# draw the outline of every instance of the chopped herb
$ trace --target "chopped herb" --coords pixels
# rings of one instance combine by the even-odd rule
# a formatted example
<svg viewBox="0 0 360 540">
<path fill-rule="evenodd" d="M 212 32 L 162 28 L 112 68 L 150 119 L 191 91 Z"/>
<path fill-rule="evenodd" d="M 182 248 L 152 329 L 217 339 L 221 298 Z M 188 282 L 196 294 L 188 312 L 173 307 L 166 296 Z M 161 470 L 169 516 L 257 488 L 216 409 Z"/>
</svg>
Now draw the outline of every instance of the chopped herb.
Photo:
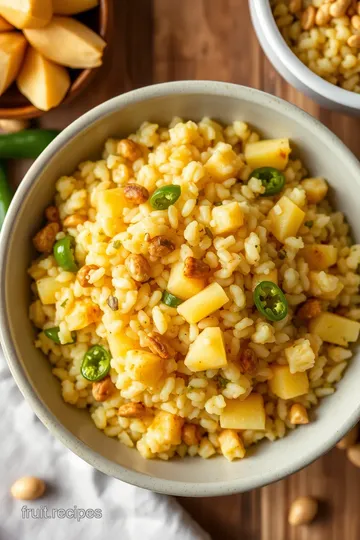
<svg viewBox="0 0 360 540">
<path fill-rule="evenodd" d="M 213 234 L 211 230 L 207 227 L 205 227 L 205 232 L 208 237 L 212 239 L 213 239 Z"/>
<path fill-rule="evenodd" d="M 214 204 L 213 202 L 214 206 L 221 206 L 222 204 L 222 202 L 214 202 Z"/>
<path fill-rule="evenodd" d="M 216 381 L 219 387 L 223 389 L 226 388 L 227 385 L 230 381 L 227 379 L 221 376 L 218 376 L 216 379 Z"/>
<path fill-rule="evenodd" d="M 308 221 L 307 220 L 304 224 L 306 227 L 311 228 L 313 227 L 314 223 L 314 221 L 312 220 Z"/>
<path fill-rule="evenodd" d="M 286 252 L 283 250 L 281 250 L 278 255 L 281 260 L 284 260 L 286 257 Z"/>
<path fill-rule="evenodd" d="M 63 309 L 66 305 L 68 301 L 68 299 L 66 299 L 61 303 L 61 307 L 63 307 Z"/>
<path fill-rule="evenodd" d="M 114 249 L 119 249 L 121 246 L 121 241 L 119 240 L 117 240 L 113 242 L 113 245 Z"/>
<path fill-rule="evenodd" d="M 112 295 L 108 297 L 107 302 L 108 305 L 112 311 L 117 311 L 119 308 L 118 304 L 118 300 L 114 295 L 113 297 Z"/>
</svg>

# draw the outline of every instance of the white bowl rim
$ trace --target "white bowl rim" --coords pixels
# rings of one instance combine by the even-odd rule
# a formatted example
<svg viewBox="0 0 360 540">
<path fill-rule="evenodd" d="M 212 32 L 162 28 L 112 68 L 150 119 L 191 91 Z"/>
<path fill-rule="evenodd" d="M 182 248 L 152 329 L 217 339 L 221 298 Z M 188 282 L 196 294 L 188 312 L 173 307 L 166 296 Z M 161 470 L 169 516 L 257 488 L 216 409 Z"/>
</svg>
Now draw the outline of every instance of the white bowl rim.
<svg viewBox="0 0 360 540">
<path fill-rule="evenodd" d="M 277 26 L 270 5 L 270 0 L 249 0 L 253 5 L 255 14 L 270 46 L 272 46 L 276 55 L 293 76 L 321 96 L 346 107 L 350 107 L 359 110 L 360 108 L 360 94 L 339 87 L 327 81 L 312 71 L 299 59 L 286 43 Z"/>
<path fill-rule="evenodd" d="M 342 425 L 316 448 L 311 448 L 306 455 L 295 455 L 291 467 L 282 466 L 254 479 L 240 479 L 221 482 L 195 483 L 176 481 L 153 477 L 144 473 L 130 470 L 99 455 L 65 428 L 42 401 L 30 384 L 16 354 L 11 338 L 10 326 L 6 315 L 5 272 L 9 243 L 13 227 L 21 206 L 25 200 L 29 191 L 47 162 L 72 138 L 92 123 L 122 107 L 159 97 L 175 94 L 199 94 L 221 96 L 251 101 L 261 107 L 267 106 L 286 114 L 298 124 L 311 127 L 313 134 L 327 142 L 329 147 L 334 144 L 338 146 L 349 166 L 354 169 L 354 174 L 360 174 L 360 164 L 354 155 L 327 127 L 304 111 L 284 100 L 255 89 L 229 83 L 210 81 L 176 81 L 144 87 L 110 99 L 86 113 L 63 130 L 58 136 L 44 151 L 31 167 L 19 187 L 9 208 L 0 237 L 0 340 L 11 372 L 20 390 L 38 417 L 54 436 L 77 455 L 102 472 L 136 486 L 157 492 L 172 495 L 197 497 L 227 495 L 244 492 L 275 482 L 305 467 L 329 450 L 350 430 L 360 417 L 360 404 Z"/>
</svg>

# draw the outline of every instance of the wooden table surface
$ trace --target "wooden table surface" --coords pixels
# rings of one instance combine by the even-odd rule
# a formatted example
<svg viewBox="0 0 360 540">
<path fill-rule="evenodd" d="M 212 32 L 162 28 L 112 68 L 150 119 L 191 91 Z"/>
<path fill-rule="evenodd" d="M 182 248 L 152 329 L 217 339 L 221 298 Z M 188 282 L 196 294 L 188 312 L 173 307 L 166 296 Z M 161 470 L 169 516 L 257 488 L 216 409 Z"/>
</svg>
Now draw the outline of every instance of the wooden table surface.
<svg viewBox="0 0 360 540">
<path fill-rule="evenodd" d="M 122 92 L 153 83 L 184 79 L 210 79 L 226 81 L 254 87 L 287 99 L 319 118 L 343 140 L 359 158 L 360 152 L 359 121 L 324 110 L 292 88 L 276 73 L 262 53 L 251 25 L 247 0 L 114 0 L 114 38 L 104 64 L 96 79 L 87 92 L 67 107 L 62 107 L 45 115 L 39 124 L 54 128 L 62 128 L 94 106 Z M 335 449 L 306 469 L 281 482 L 246 494 L 208 499 L 179 499 L 179 501 L 214 539 L 233 540 L 360 540 L 359 502 L 360 498 L 360 472 L 347 461 L 344 454 Z M 312 494 L 321 500 L 320 518 L 310 527 L 290 528 L 287 523 L 287 512 L 290 502 L 299 495 Z M 13 164 L 13 183 L 18 183 L 27 164 Z"/>
</svg>

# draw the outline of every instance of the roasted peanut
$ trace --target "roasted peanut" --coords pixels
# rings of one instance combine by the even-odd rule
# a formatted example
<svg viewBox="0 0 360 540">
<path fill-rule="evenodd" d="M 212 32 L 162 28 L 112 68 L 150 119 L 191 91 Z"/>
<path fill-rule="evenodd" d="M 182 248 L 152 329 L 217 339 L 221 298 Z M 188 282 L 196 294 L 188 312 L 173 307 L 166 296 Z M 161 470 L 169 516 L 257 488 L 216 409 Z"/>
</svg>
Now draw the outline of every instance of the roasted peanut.
<svg viewBox="0 0 360 540">
<path fill-rule="evenodd" d="M 300 497 L 293 502 L 290 508 L 288 519 L 290 525 L 297 526 L 310 523 L 315 517 L 318 511 L 318 502 L 313 498 L 308 496 L 306 497 Z"/>
<path fill-rule="evenodd" d="M 295 425 L 304 424 L 308 424 L 309 422 L 307 411 L 303 405 L 299 404 L 293 404 L 290 410 L 289 417 L 290 422 Z"/>
<path fill-rule="evenodd" d="M 153 258 L 160 258 L 165 256 L 175 250 L 175 244 L 164 235 L 156 236 L 149 241 L 149 255 Z"/>
<path fill-rule="evenodd" d="M 302 8 L 302 0 L 290 0 L 289 6 L 289 10 L 291 13 L 295 13 L 299 12 Z"/>
<path fill-rule="evenodd" d="M 351 35 L 347 41 L 347 43 L 350 47 L 359 48 L 360 48 L 360 35 Z"/>
<path fill-rule="evenodd" d="M 200 260 L 193 257 L 187 257 L 184 262 L 184 268 L 183 272 L 186 277 L 195 278 L 201 278 L 205 277 L 209 274 L 210 270 L 210 266 L 206 263 Z"/>
<path fill-rule="evenodd" d="M 360 30 L 360 16 L 358 15 L 354 15 L 351 19 L 351 23 L 355 30 Z"/>
<path fill-rule="evenodd" d="M 184 443 L 188 446 L 191 446 L 196 445 L 200 443 L 201 437 L 199 433 L 199 427 L 193 424 L 185 424 L 182 428 L 182 439 Z"/>
<path fill-rule="evenodd" d="M 51 252 L 56 239 L 56 235 L 60 232 L 60 227 L 58 223 L 52 222 L 54 223 L 49 223 L 37 233 L 33 239 L 33 242 L 36 250 L 41 253 L 49 253 Z"/>
<path fill-rule="evenodd" d="M 347 456 L 351 463 L 355 466 L 360 468 L 360 443 L 354 445 L 347 449 Z"/>
<path fill-rule="evenodd" d="M 304 11 L 301 15 L 301 20 L 300 18 L 301 26 L 304 30 L 309 30 L 314 27 L 315 23 L 316 11 L 316 9 L 313 5 L 309 5 Z"/>
<path fill-rule="evenodd" d="M 85 216 L 78 214 L 75 214 L 68 216 L 64 219 L 63 224 L 65 228 L 74 228 L 81 224 L 82 224 L 87 220 L 86 216 Z"/>
<path fill-rule="evenodd" d="M 92 383 L 92 394 L 95 400 L 99 402 L 102 402 L 106 400 L 115 392 L 116 388 L 109 375 L 100 381 Z"/>
<path fill-rule="evenodd" d="M 144 187 L 138 184 L 132 183 L 128 183 L 124 188 L 124 195 L 126 199 L 135 204 L 140 204 L 144 203 L 148 200 L 149 196 L 148 190 Z"/>
<path fill-rule="evenodd" d="M 46 487 L 44 481 L 38 478 L 31 476 L 26 476 L 21 478 L 20 478 L 12 485 L 10 490 L 13 497 L 17 499 L 24 500 L 33 500 L 37 499 L 42 496 L 44 492 Z"/>
<path fill-rule="evenodd" d="M 85 265 L 78 271 L 77 275 L 77 279 L 82 287 L 90 287 L 93 285 L 89 283 L 89 280 L 91 276 L 91 272 L 99 269 L 100 268 L 96 265 L 93 264 L 89 265 Z"/>
<path fill-rule="evenodd" d="M 254 351 L 250 348 L 246 348 L 240 351 L 239 359 L 239 363 L 240 369 L 242 373 L 251 375 L 255 374 L 258 364 L 258 360 L 256 355 Z"/>
<path fill-rule="evenodd" d="M 336 447 L 341 450 L 344 450 L 349 448 L 355 444 L 358 438 L 359 434 L 359 425 L 357 424 L 336 444 Z"/>
<path fill-rule="evenodd" d="M 118 415 L 123 417 L 132 418 L 138 418 L 144 416 L 146 412 L 146 410 L 145 406 L 141 403 L 133 403 L 132 402 L 121 405 L 118 410 Z"/>
<path fill-rule="evenodd" d="M 31 123 L 27 120 L 16 120 L 0 119 L 0 131 L 7 133 L 15 133 L 23 130 L 28 128 L 30 124 Z"/>
<path fill-rule="evenodd" d="M 134 161 L 141 157 L 142 153 L 140 145 L 134 141 L 127 139 L 123 139 L 119 141 L 117 148 L 117 152 L 123 157 L 130 161 Z"/>
<path fill-rule="evenodd" d="M 348 9 L 350 5 L 352 0 L 338 0 L 330 5 L 330 15 L 335 18 L 341 17 L 346 14 L 347 10 Z"/>
<path fill-rule="evenodd" d="M 330 11 L 330 4 L 323 4 L 318 10 L 315 17 L 315 21 L 316 25 L 320 26 L 324 26 L 325 25 L 329 22 L 331 18 Z"/>
<path fill-rule="evenodd" d="M 139 254 L 130 254 L 125 261 L 125 265 L 131 277 L 136 281 L 140 282 L 144 282 L 148 280 L 150 276 L 150 266 L 148 262 L 145 257 Z"/>
<path fill-rule="evenodd" d="M 320 314 L 322 310 L 320 301 L 316 299 L 309 299 L 301 306 L 297 312 L 297 316 L 301 319 L 304 320 L 308 320 L 314 318 Z"/>
<path fill-rule="evenodd" d="M 165 343 L 163 337 L 158 334 L 152 334 L 147 337 L 146 343 L 148 347 L 153 353 L 158 355 L 159 356 L 164 359 L 167 359 L 171 357 L 171 355 Z"/>
<path fill-rule="evenodd" d="M 52 222 L 57 223 L 60 221 L 59 213 L 58 209 L 54 206 L 50 206 L 46 208 L 45 212 L 45 216 L 48 222 Z"/>
</svg>

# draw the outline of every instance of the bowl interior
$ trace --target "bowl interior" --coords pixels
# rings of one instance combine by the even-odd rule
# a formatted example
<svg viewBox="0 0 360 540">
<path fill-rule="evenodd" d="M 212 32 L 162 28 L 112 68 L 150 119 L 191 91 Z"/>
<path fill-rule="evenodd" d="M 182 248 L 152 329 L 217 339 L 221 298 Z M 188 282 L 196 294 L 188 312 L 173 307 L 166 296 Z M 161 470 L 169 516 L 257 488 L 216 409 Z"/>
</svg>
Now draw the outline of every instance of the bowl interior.
<svg viewBox="0 0 360 540">
<path fill-rule="evenodd" d="M 16 196 L 4 227 L 2 244 L 1 299 L 1 320 L 3 344 L 13 373 L 20 388 L 44 423 L 67 445 L 82 457 L 104 472 L 129 482 L 159 491 L 183 495 L 212 495 L 243 491 L 277 480 L 309 463 L 333 445 L 358 419 L 360 403 L 358 384 L 360 377 L 360 359 L 355 357 L 334 395 L 323 400 L 321 404 L 312 414 L 313 422 L 290 433 L 287 437 L 274 443 L 263 443 L 255 447 L 247 459 L 231 463 L 220 457 L 208 460 L 193 458 L 168 462 L 143 460 L 137 452 L 106 436 L 96 428 L 87 412 L 78 410 L 63 402 L 60 393 L 60 385 L 53 375 L 46 359 L 33 345 L 34 330 L 27 316 L 30 297 L 26 269 L 33 256 L 30 239 L 40 225 L 44 209 L 53 198 L 55 181 L 62 175 L 70 174 L 80 161 L 99 158 L 105 140 L 110 136 L 125 136 L 134 130 L 145 120 L 166 123 L 174 116 L 197 120 L 206 115 L 225 123 L 238 119 L 249 122 L 266 137 L 290 137 L 295 154 L 302 157 L 312 176 L 326 176 L 333 189 L 333 198 L 338 208 L 344 211 L 352 227 L 354 235 L 359 240 L 360 222 L 358 195 L 360 191 L 360 172 L 358 162 L 339 140 L 315 120 L 292 105 L 255 90 L 219 83 L 172 83 L 144 89 L 116 98 L 85 115 L 62 133 L 33 166 Z"/>
</svg>

